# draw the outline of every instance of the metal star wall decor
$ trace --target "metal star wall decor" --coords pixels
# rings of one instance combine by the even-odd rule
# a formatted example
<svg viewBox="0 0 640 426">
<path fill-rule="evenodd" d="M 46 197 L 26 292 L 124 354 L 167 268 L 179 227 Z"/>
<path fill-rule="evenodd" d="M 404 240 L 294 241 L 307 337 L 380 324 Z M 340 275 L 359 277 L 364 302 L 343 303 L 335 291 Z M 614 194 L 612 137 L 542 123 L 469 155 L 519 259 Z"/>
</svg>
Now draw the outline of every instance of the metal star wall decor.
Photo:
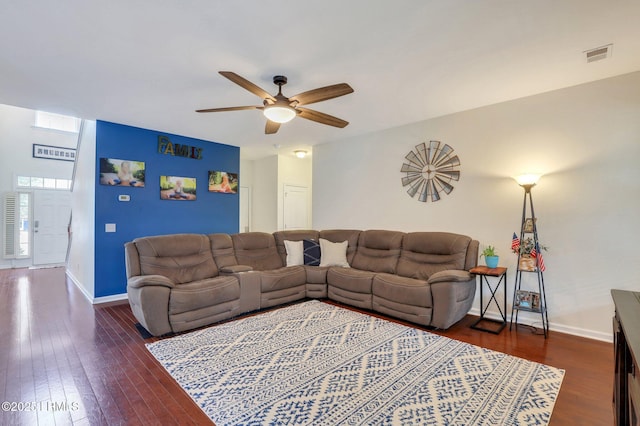
<svg viewBox="0 0 640 426">
<path fill-rule="evenodd" d="M 451 182 L 460 180 L 460 162 L 458 157 L 450 146 L 439 141 L 431 141 L 427 143 L 422 143 L 416 146 L 415 150 L 410 151 L 405 157 L 408 163 L 403 163 L 401 171 L 407 175 L 402 178 L 402 186 L 408 187 L 407 192 L 411 197 L 418 196 L 419 201 L 426 202 L 430 200 L 434 202 L 440 200 L 442 195 L 451 193 L 454 188 Z"/>
</svg>

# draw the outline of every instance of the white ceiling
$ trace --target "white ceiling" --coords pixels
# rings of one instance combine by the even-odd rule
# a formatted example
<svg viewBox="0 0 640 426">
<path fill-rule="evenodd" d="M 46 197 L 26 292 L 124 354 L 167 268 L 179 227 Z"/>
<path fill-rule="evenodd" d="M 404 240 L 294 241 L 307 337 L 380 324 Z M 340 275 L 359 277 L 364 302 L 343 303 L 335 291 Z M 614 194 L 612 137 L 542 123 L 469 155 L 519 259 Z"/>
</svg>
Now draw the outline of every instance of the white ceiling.
<svg viewBox="0 0 640 426">
<path fill-rule="evenodd" d="M 98 1 L 76 0 L 0 0 L 0 103 L 133 125 L 242 147 L 243 158 L 255 158 L 384 129 L 468 109 L 640 70 L 640 1 L 636 0 L 388 0 L 325 0 L 319 1 L 287 0 L 120 0 Z M 259 110 L 200 114 L 194 109 L 261 104 L 262 100 L 216 73 L 220 70 L 233 71 L 275 94 L 272 76 L 281 73 L 290 79 L 283 91 L 286 96 L 330 84 L 347 82 L 356 90 L 353 94 L 315 104 L 311 108 L 348 120 L 351 124 L 342 130 L 298 118 L 283 126 L 276 135 L 264 135 L 264 119 Z M 610 59 L 587 64 L 583 51 L 613 42 L 613 53 Z"/>
</svg>

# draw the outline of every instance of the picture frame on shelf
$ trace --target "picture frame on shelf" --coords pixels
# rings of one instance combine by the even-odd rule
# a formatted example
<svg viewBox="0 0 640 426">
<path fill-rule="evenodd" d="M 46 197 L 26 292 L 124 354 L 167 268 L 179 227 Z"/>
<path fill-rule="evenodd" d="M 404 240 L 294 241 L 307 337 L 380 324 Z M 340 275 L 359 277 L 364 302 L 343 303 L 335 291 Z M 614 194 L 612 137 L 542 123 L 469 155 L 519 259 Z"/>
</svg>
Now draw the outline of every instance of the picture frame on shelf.
<svg viewBox="0 0 640 426">
<path fill-rule="evenodd" d="M 540 294 L 536 292 L 531 292 L 531 304 L 533 309 L 535 310 L 539 310 L 540 308 Z"/>
<path fill-rule="evenodd" d="M 519 260 L 518 269 L 518 270 L 522 271 L 535 272 L 537 269 L 536 259 L 527 254 L 528 255 L 521 255 Z"/>
<path fill-rule="evenodd" d="M 515 307 L 519 309 L 540 310 L 540 294 L 536 292 L 523 290 L 517 290 L 515 300 Z"/>
<path fill-rule="evenodd" d="M 533 233 L 534 229 L 534 222 L 537 221 L 537 218 L 526 218 L 524 223 L 523 226 L 523 232 L 526 233 Z"/>
</svg>

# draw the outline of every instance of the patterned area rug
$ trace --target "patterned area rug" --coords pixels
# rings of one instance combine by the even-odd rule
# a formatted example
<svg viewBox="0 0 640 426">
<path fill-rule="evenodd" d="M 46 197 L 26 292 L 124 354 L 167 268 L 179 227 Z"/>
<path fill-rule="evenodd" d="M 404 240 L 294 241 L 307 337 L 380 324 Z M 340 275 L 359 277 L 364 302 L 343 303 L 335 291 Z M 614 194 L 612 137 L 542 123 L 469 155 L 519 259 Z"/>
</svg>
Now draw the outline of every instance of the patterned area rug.
<svg viewBox="0 0 640 426">
<path fill-rule="evenodd" d="M 547 425 L 564 375 L 563 370 L 475 346 L 317 301 L 310 301 L 148 344 L 148 349 L 202 409 L 218 426 L 247 424 L 358 425 L 388 424 L 465 425 Z"/>
</svg>

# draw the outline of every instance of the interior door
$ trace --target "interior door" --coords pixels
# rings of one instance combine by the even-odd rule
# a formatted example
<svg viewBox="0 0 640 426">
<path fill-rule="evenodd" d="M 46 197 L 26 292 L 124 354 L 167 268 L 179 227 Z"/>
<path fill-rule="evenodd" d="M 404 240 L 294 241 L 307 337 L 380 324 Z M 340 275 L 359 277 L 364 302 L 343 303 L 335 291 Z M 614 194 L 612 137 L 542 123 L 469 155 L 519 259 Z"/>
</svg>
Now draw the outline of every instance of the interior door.
<svg viewBox="0 0 640 426">
<path fill-rule="evenodd" d="M 284 185 L 284 206 L 283 210 L 284 226 L 284 230 L 299 229 L 309 229 L 311 226 L 308 213 L 308 188 L 306 187 L 290 185 Z"/>
<path fill-rule="evenodd" d="M 33 265 L 61 264 L 65 262 L 68 240 L 68 227 L 71 211 L 71 194 L 67 191 L 42 191 L 38 190 L 34 191 L 33 218 Z"/>
</svg>

